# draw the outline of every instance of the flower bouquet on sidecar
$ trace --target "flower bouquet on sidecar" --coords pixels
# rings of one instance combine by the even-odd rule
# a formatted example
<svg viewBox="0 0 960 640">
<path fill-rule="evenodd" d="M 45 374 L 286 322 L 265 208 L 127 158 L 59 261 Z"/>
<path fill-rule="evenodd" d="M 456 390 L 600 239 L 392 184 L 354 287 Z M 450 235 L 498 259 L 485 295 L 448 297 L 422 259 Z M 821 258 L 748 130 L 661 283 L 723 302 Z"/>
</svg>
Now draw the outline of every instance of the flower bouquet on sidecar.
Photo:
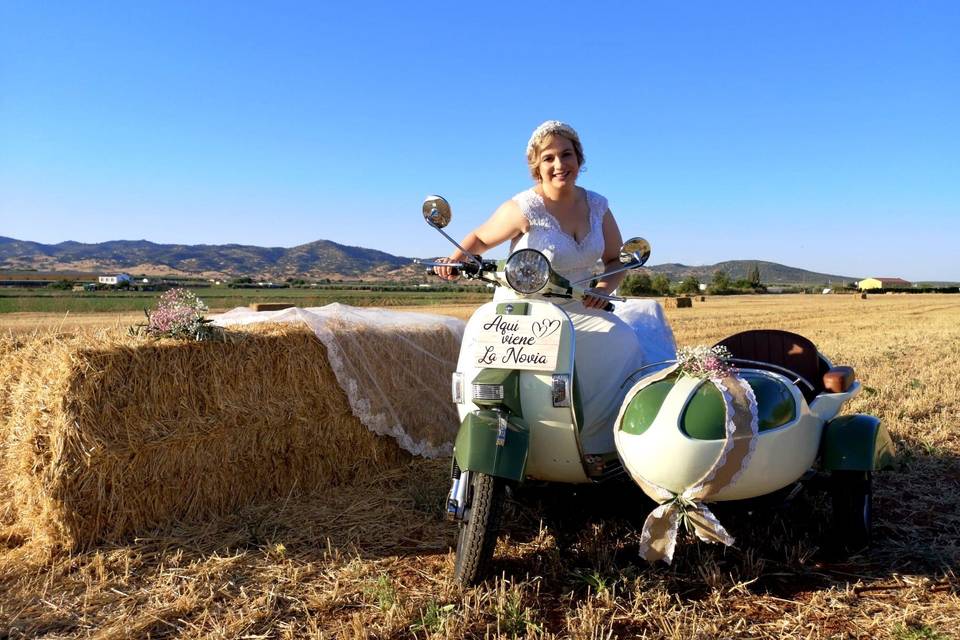
<svg viewBox="0 0 960 640">
<path fill-rule="evenodd" d="M 609 426 L 614 436 L 609 451 L 584 454 L 582 401 L 575 367 L 576 329 L 563 304 L 594 294 L 609 298 L 555 273 L 545 255 L 533 249 L 520 249 L 501 262 L 472 257 L 460 263 L 419 261 L 429 267 L 454 267 L 462 276 L 509 288 L 516 295 L 479 306 L 467 323 L 451 390 L 462 423 L 456 437 L 447 515 L 459 524 L 454 579 L 467 585 L 482 579 L 496 543 L 506 486 L 521 482 L 596 483 L 627 474 L 658 504 L 644 522 L 640 553 L 649 560 L 672 561 L 679 527 L 684 525 L 704 541 L 732 544 L 734 540 L 708 508 L 710 502 L 748 499 L 770 494 L 794 485 L 815 468 L 828 474 L 833 505 L 833 534 L 839 547 L 854 552 L 870 542 L 872 472 L 890 466 L 895 448 L 884 426 L 873 415 L 840 415 L 841 406 L 861 390 L 851 367 L 836 367 L 805 337 L 783 331 L 757 330 L 732 335 L 714 346 L 679 350 L 677 360 L 653 363 L 625 378 L 607 382 L 622 395 L 619 413 Z M 623 244 L 620 267 L 597 277 L 642 266 L 650 256 L 649 242 L 636 237 Z M 425 221 L 456 245 L 443 229 L 452 218 L 448 202 L 432 195 L 422 204 Z"/>
</svg>

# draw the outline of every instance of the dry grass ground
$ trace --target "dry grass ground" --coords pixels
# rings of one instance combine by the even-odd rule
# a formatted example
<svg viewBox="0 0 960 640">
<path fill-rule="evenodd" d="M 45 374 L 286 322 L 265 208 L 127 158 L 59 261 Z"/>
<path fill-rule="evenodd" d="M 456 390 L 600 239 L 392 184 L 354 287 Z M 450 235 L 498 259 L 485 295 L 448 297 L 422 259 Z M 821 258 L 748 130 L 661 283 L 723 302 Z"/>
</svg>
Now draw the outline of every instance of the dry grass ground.
<svg viewBox="0 0 960 640">
<path fill-rule="evenodd" d="M 680 344 L 708 343 L 744 328 L 780 327 L 807 335 L 837 363 L 854 365 L 866 389 L 846 410 L 876 414 L 887 424 L 899 448 L 898 470 L 877 475 L 875 487 L 875 543 L 871 552 L 839 563 L 822 552 L 829 506 L 818 493 L 803 493 L 788 503 L 719 510 L 721 519 L 738 541 L 734 549 L 683 543 L 672 566 L 648 566 L 636 556 L 639 527 L 649 506 L 629 486 L 577 492 L 524 490 L 508 510 L 505 535 L 497 548 L 493 579 L 479 588 L 462 590 L 451 584 L 453 529 L 439 515 L 447 485 L 445 461 L 420 462 L 363 481 L 352 488 L 245 511 L 205 525 L 164 529 L 149 537 L 72 556 L 40 558 L 22 538 L 0 536 L 0 637 L 439 638 L 818 638 L 823 637 L 921 639 L 958 637 L 960 622 L 960 408 L 960 296 L 899 296 L 856 297 L 822 296 L 716 298 L 667 312 Z M 468 309 L 445 309 L 464 318 Z"/>
<path fill-rule="evenodd" d="M 72 313 L 68 314 L 54 313 L 43 313 L 13 312 L 0 315 L 0 334 L 7 335 L 22 335 L 31 333 L 56 332 L 73 332 L 115 327 L 126 327 L 144 321 L 144 312 L 105 313 Z"/>
</svg>

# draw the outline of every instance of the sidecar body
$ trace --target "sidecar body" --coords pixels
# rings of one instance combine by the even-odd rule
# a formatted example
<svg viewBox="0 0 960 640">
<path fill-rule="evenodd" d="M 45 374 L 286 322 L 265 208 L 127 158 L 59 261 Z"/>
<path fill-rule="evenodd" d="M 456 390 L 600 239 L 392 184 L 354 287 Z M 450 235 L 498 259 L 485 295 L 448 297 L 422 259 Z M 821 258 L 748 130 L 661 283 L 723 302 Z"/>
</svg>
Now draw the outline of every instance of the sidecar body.
<svg viewBox="0 0 960 640">
<path fill-rule="evenodd" d="M 873 416 L 859 414 L 839 416 L 842 405 L 862 390 L 849 367 L 836 367 L 805 337 L 784 331 L 758 330 L 739 333 L 720 342 L 731 352 L 738 376 L 748 384 L 755 398 L 756 435 L 751 438 L 749 461 L 730 483 L 709 497 L 711 501 L 739 500 L 769 494 L 798 481 L 811 467 L 829 471 L 870 471 L 891 465 L 894 446 L 884 426 Z M 618 454 L 630 476 L 679 495 L 703 478 L 731 444 L 726 438 L 727 408 L 721 391 L 708 381 L 675 372 L 669 375 L 653 374 L 641 378 L 632 386 L 615 425 Z"/>
</svg>

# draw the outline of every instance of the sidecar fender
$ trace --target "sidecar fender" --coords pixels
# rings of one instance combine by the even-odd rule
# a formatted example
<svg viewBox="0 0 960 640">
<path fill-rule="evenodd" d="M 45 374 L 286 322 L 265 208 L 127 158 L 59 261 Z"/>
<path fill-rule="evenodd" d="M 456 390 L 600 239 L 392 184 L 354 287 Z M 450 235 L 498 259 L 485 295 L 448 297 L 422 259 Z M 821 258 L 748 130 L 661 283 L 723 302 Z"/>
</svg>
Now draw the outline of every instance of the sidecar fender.
<svg viewBox="0 0 960 640">
<path fill-rule="evenodd" d="M 524 480 L 529 447 L 529 427 L 521 418 L 511 415 L 507 417 L 507 433 L 502 445 L 497 444 L 499 418 L 496 412 L 489 410 L 479 410 L 467 414 L 462 421 L 455 443 L 454 455 L 457 463 L 461 469 L 478 472 L 511 480 L 520 481 Z"/>
<path fill-rule="evenodd" d="M 820 446 L 820 458 L 822 470 L 850 470 L 869 471 L 893 467 L 895 447 L 888 432 L 879 419 L 873 416 L 864 414 L 854 414 L 837 417 L 825 424 Z"/>
</svg>

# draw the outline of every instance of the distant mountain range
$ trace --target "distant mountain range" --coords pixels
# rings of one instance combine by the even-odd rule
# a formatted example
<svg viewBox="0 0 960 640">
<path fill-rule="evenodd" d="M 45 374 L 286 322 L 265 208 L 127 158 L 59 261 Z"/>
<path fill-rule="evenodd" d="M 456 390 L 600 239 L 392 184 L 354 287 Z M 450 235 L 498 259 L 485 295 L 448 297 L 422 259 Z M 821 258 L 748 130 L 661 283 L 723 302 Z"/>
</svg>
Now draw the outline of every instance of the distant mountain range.
<svg viewBox="0 0 960 640">
<path fill-rule="evenodd" d="M 241 245 L 196 245 L 158 244 L 147 241 L 113 241 L 91 244 L 70 241 L 49 245 L 0 236 L 0 269 L 15 270 L 103 272 L 125 272 L 135 275 L 201 275 L 211 277 L 249 276 L 264 279 L 345 277 L 389 279 L 408 279 L 420 276 L 422 269 L 411 265 L 411 259 L 371 249 L 341 245 L 327 240 L 320 240 L 290 248 Z M 716 270 L 724 270 L 732 280 L 743 279 L 755 264 L 759 269 L 762 281 L 767 284 L 800 284 L 815 285 L 831 283 L 836 286 L 859 278 L 814 272 L 765 261 L 735 260 L 710 265 L 692 266 L 674 263 L 648 266 L 649 271 L 666 274 L 671 280 L 681 280 L 691 275 L 703 282 L 709 282 Z"/>
<path fill-rule="evenodd" d="M 769 285 L 821 285 L 840 286 L 859 280 L 859 277 L 844 276 L 815 272 L 767 261 L 753 260 L 734 260 L 716 263 L 712 265 L 692 266 L 674 263 L 649 266 L 649 270 L 656 273 L 664 273 L 673 281 L 682 280 L 690 276 L 696 277 L 700 282 L 709 283 L 716 271 L 723 271 L 733 280 L 746 279 L 751 268 L 757 266 L 763 283 Z"/>
<path fill-rule="evenodd" d="M 0 269 L 33 269 L 47 271 L 129 272 L 133 275 L 198 274 L 213 276 L 251 276 L 265 278 L 350 276 L 385 275 L 411 264 L 411 259 L 369 249 L 342 245 L 326 240 L 320 240 L 290 248 L 241 245 L 197 245 L 157 244 L 145 240 L 135 241 L 122 240 L 91 244 L 68 241 L 51 245 L 19 240 L 0 236 Z"/>
</svg>

